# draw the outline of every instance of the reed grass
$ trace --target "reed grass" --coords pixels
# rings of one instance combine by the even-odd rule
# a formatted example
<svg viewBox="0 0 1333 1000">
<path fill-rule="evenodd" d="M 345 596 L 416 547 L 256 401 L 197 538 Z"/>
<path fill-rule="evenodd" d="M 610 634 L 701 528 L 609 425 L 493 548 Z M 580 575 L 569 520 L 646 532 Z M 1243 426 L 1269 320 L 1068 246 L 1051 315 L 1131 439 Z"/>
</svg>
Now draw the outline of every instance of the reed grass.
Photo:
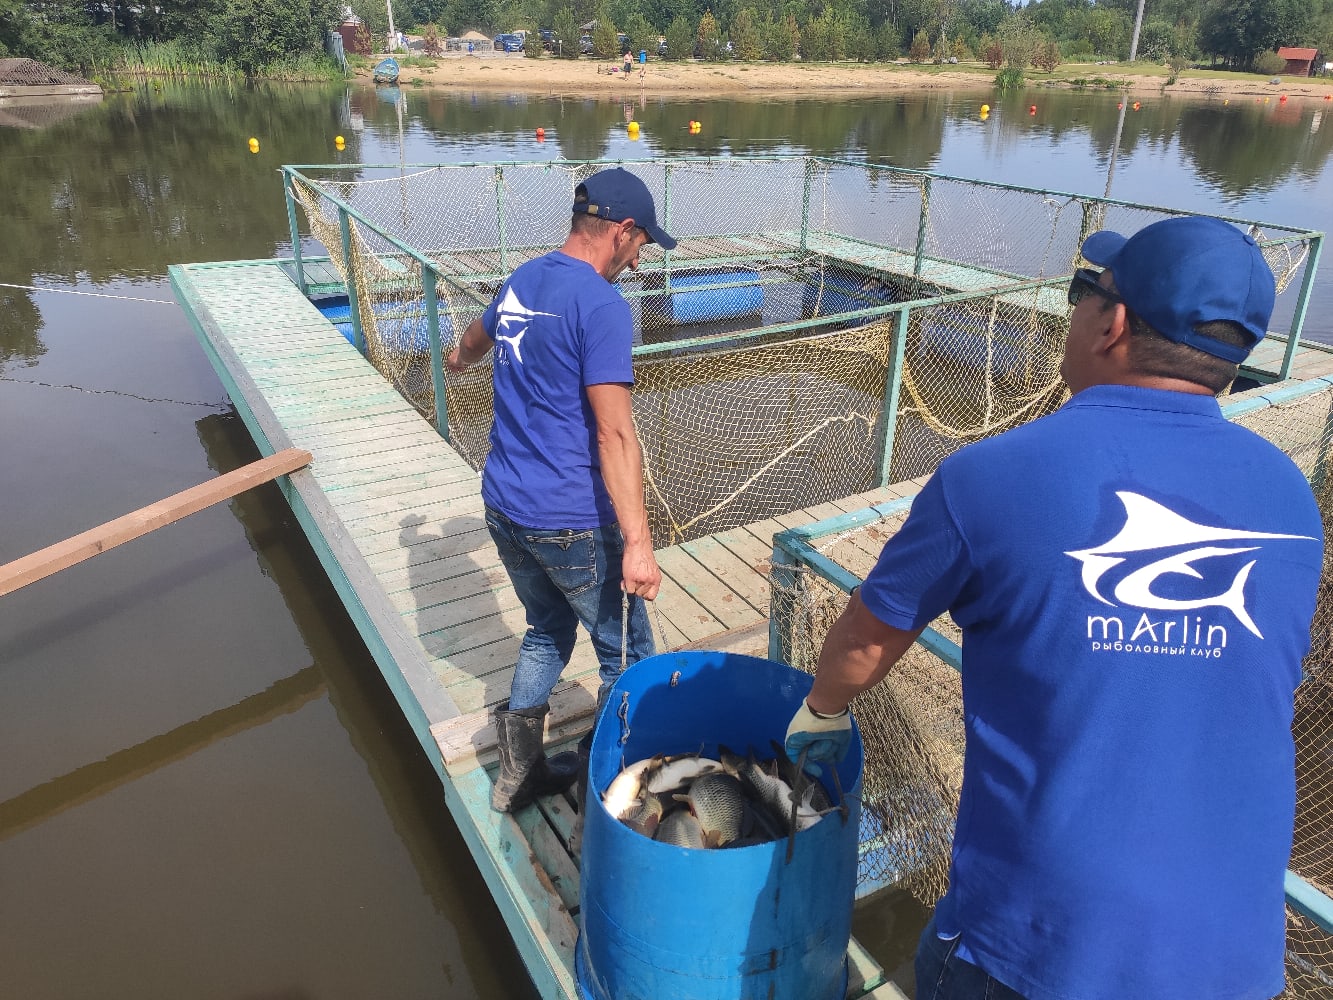
<svg viewBox="0 0 1333 1000">
<path fill-rule="evenodd" d="M 119 80 L 125 77 L 145 77 L 174 80 L 195 79 L 209 79 L 243 81 L 246 77 L 240 69 L 216 58 L 200 45 L 170 40 L 125 45 L 108 64 L 95 67 L 101 76 L 111 80 Z M 263 69 L 257 76 L 262 79 L 289 82 L 331 82 L 345 79 L 343 72 L 325 53 L 303 53 L 279 61 Z"/>
</svg>

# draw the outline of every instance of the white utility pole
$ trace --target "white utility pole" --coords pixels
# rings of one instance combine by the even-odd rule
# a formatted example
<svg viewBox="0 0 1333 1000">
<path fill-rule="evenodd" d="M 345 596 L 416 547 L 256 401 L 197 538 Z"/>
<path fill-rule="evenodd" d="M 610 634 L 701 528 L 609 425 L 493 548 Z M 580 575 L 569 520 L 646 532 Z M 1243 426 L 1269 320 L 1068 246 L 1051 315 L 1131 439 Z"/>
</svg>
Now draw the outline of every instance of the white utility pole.
<svg viewBox="0 0 1333 1000">
<path fill-rule="evenodd" d="M 1137 54 L 1137 48 L 1143 19 L 1145 0 L 1138 0 L 1137 11 L 1133 31 L 1129 59 L 1130 62 L 1135 61 Z"/>
<path fill-rule="evenodd" d="M 392 0 L 386 0 L 386 5 L 388 17 L 388 34 L 389 38 L 388 51 L 397 51 L 398 43 L 397 35 L 394 22 Z M 1137 39 L 1137 29 L 1134 37 Z M 1140 5 L 1142 4 L 1142 0 L 1140 0 Z"/>
</svg>

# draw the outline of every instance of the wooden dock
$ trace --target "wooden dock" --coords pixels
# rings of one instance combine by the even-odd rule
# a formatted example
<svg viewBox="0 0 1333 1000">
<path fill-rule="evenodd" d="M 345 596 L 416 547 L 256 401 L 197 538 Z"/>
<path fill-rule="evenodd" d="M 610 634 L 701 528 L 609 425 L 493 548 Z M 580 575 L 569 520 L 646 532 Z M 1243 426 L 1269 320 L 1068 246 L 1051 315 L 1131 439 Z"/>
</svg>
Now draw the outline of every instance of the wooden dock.
<svg viewBox="0 0 1333 1000">
<path fill-rule="evenodd" d="M 576 998 L 573 963 L 578 907 L 578 858 L 569 848 L 574 812 L 567 798 L 553 797 L 510 817 L 488 808 L 495 740 L 486 709 L 506 698 L 525 619 L 484 525 L 479 476 L 302 295 L 278 261 L 250 261 L 173 266 L 169 277 L 202 345 L 259 448 L 266 454 L 297 446 L 312 453 L 312 464 L 277 481 L 440 778 L 445 797 L 542 997 Z M 660 622 L 659 648 L 705 648 L 765 655 L 767 648 L 769 585 L 766 577 L 775 532 L 913 492 L 918 484 L 905 484 L 738 528 L 658 551 L 664 579 L 653 622 Z M 569 745 L 588 728 L 598 682 L 597 662 L 583 635 L 554 699 L 547 740 L 551 746 Z M 871 957 L 853 941 L 849 998 L 902 996 Z"/>
</svg>

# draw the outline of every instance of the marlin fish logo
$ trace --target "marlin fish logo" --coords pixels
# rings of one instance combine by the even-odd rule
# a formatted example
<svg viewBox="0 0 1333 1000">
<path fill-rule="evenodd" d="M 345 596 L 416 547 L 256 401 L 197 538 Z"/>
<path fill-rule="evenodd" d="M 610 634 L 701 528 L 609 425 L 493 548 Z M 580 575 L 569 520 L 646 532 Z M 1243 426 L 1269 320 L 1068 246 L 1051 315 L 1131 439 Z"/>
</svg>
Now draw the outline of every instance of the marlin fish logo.
<svg viewBox="0 0 1333 1000">
<path fill-rule="evenodd" d="M 520 345 L 522 339 L 527 332 L 532 319 L 538 316 L 557 316 L 553 313 L 534 311 L 524 306 L 511 288 L 508 288 L 497 309 L 498 318 L 496 340 L 504 343 L 509 347 L 517 361 L 522 364 Z M 518 325 L 517 333 L 509 333 L 510 327 Z"/>
<path fill-rule="evenodd" d="M 1126 523 L 1110 540 L 1091 548 L 1064 553 L 1082 563 L 1082 583 L 1090 595 L 1102 603 L 1113 606 L 1115 602 L 1103 596 L 1098 586 L 1104 574 L 1131 555 L 1158 549 L 1179 549 L 1183 546 L 1195 546 L 1168 554 L 1126 575 L 1114 588 L 1111 595 L 1122 604 L 1146 609 L 1174 611 L 1216 606 L 1226 608 L 1256 637 L 1263 637 L 1245 607 L 1244 588 L 1257 559 L 1248 561 L 1236 574 L 1230 586 L 1219 595 L 1182 601 L 1154 594 L 1152 584 L 1163 575 L 1176 574 L 1203 579 L 1194 564 L 1207 559 L 1256 551 L 1258 546 L 1214 544 L 1265 539 L 1315 540 L 1310 536 L 1236 530 L 1198 524 L 1141 495 L 1126 491 L 1117 493 L 1126 510 Z"/>
</svg>

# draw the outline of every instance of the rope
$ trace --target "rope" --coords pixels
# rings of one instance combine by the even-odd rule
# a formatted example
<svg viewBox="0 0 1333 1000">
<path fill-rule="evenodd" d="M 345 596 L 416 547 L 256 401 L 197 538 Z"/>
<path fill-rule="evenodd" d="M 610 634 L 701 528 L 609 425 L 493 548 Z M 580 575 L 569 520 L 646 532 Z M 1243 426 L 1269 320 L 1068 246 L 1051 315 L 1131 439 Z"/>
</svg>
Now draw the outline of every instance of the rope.
<svg viewBox="0 0 1333 1000">
<path fill-rule="evenodd" d="M 218 410 L 228 410 L 228 404 L 224 402 L 188 401 L 169 398 L 147 397 L 115 389 L 93 389 L 72 384 L 55 384 L 36 380 L 20 379 L 7 376 L 0 376 L 0 381 L 56 389 L 67 389 L 95 395 L 112 395 L 152 403 L 169 403 L 178 405 L 202 407 Z"/>
<path fill-rule="evenodd" d="M 126 301 L 134 301 L 168 305 L 176 305 L 175 300 L 163 300 L 106 293 L 80 291 L 43 286 L 28 285 L 0 282 L 0 287 L 29 291 L 57 293 L 104 298 Z"/>
</svg>

